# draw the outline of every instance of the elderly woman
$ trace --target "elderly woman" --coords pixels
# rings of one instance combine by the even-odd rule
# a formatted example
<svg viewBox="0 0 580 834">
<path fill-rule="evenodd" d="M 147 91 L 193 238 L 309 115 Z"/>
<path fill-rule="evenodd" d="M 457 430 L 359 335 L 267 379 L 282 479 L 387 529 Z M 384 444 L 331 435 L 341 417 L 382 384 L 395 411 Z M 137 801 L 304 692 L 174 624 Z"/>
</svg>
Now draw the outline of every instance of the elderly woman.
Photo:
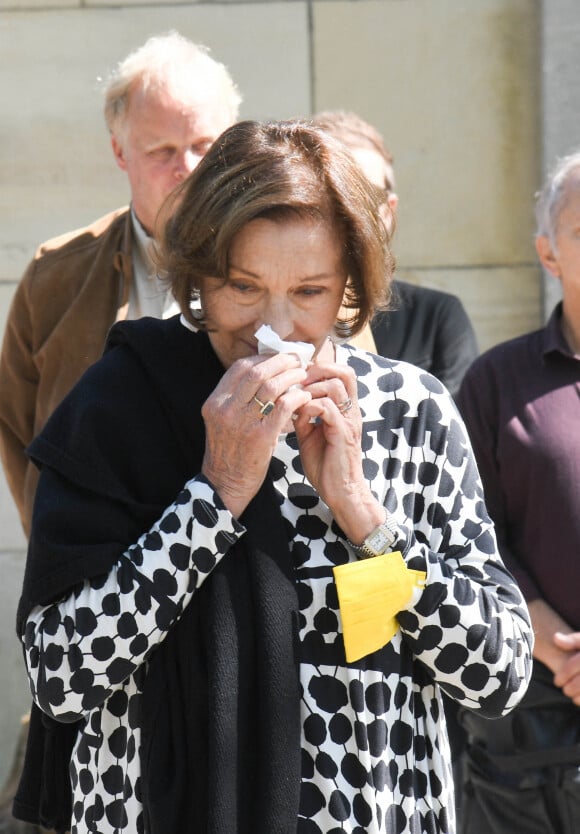
<svg viewBox="0 0 580 834">
<path fill-rule="evenodd" d="M 383 299 L 385 274 L 393 265 L 378 207 L 354 161 L 330 138 L 308 123 L 241 123 L 225 131 L 185 185 L 165 234 L 164 264 L 183 315 L 166 321 L 148 319 L 114 326 L 104 358 L 90 369 L 33 444 L 29 453 L 42 468 L 19 618 L 35 708 L 28 761 L 16 807 L 26 814 L 39 805 L 43 823 L 74 832 L 194 833 L 453 832 L 453 798 L 441 690 L 490 718 L 505 713 L 521 699 L 528 681 L 532 637 L 525 603 L 499 558 L 473 458 L 459 417 L 442 385 L 423 371 L 342 345 L 340 337 L 360 330 Z"/>
</svg>

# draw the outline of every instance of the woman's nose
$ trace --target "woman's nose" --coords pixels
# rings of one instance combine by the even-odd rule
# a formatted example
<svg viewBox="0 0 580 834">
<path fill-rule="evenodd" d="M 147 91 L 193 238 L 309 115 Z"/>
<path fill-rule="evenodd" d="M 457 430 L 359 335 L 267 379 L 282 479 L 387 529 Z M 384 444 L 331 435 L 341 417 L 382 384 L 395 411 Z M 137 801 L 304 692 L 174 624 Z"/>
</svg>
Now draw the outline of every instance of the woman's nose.
<svg viewBox="0 0 580 834">
<path fill-rule="evenodd" d="M 294 323 L 289 306 L 286 302 L 278 302 L 274 303 L 269 303 L 263 311 L 260 324 L 264 324 L 269 325 L 283 340 L 292 335 L 294 328 Z"/>
</svg>

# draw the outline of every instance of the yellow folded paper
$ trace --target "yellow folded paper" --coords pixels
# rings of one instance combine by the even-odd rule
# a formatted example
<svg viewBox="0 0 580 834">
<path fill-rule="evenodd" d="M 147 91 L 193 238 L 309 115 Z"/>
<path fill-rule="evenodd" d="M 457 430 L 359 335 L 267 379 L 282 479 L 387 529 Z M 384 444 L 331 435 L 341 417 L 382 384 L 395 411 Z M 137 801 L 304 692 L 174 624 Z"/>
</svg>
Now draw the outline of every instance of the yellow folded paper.
<svg viewBox="0 0 580 834">
<path fill-rule="evenodd" d="M 426 572 L 407 568 L 401 553 L 396 551 L 390 553 L 337 566 L 333 570 L 337 590 L 347 662 L 352 662 L 383 647 L 391 640 L 398 628 L 398 622 L 395 615 L 405 607 L 411 598 L 415 587 L 424 587 Z"/>
</svg>

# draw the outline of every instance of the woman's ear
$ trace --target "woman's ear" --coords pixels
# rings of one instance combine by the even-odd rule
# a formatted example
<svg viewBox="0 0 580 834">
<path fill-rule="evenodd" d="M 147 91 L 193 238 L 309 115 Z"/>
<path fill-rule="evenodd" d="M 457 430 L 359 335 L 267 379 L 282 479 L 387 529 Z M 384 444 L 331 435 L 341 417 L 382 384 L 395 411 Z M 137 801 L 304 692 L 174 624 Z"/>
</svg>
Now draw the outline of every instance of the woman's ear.
<svg viewBox="0 0 580 834">
<path fill-rule="evenodd" d="M 560 278 L 561 273 L 557 254 L 548 236 L 544 235 L 538 235 L 535 240 L 536 251 L 541 262 L 544 268 L 552 274 L 555 278 Z"/>
</svg>

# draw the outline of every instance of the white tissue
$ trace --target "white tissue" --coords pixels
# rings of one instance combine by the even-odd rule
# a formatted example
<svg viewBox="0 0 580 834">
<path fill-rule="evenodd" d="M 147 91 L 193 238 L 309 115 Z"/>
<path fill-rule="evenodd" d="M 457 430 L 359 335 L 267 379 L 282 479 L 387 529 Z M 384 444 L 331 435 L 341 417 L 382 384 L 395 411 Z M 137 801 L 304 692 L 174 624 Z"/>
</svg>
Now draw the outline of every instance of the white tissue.
<svg viewBox="0 0 580 834">
<path fill-rule="evenodd" d="M 254 334 L 258 341 L 258 354 L 287 353 L 292 353 L 298 356 L 301 362 L 304 369 L 311 360 L 315 350 L 315 346 L 309 343 L 289 341 L 283 341 L 277 333 L 268 325 L 262 325 Z"/>
</svg>

